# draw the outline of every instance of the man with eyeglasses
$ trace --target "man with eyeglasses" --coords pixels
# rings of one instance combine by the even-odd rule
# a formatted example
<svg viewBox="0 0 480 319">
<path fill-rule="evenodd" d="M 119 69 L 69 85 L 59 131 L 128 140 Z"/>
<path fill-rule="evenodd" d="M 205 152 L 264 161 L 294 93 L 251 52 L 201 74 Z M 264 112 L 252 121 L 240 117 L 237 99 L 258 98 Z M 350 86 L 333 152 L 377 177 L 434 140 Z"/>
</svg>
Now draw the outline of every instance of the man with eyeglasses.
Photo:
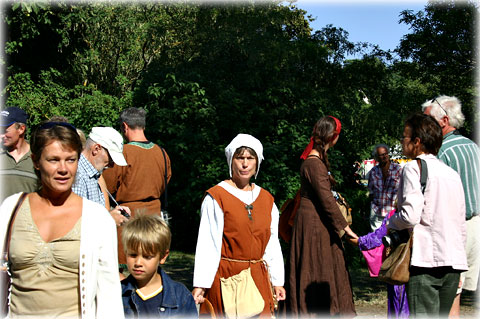
<svg viewBox="0 0 480 319">
<path fill-rule="evenodd" d="M 0 112 L 0 136 L 2 148 L 0 152 L 0 204 L 7 197 L 19 192 L 32 192 L 36 190 L 37 186 L 37 177 L 35 173 L 31 156 L 30 145 L 25 138 L 27 127 L 27 113 L 23 110 L 17 107 L 8 107 Z"/>
<path fill-rule="evenodd" d="M 401 167 L 398 163 L 391 162 L 389 154 L 389 147 L 384 144 L 379 144 L 374 147 L 372 154 L 378 163 L 375 167 L 370 170 L 368 181 L 368 187 L 370 194 L 371 203 L 370 220 L 370 226 L 372 231 L 374 231 L 381 226 L 383 220 L 388 213 L 395 208 L 395 203 L 397 198 L 397 194 L 401 173 Z"/>
<path fill-rule="evenodd" d="M 480 193 L 479 187 L 480 171 L 480 151 L 478 145 L 471 140 L 461 135 L 458 129 L 463 125 L 465 118 L 461 110 L 461 102 L 455 97 L 445 96 L 441 96 L 423 103 L 422 110 L 425 114 L 433 116 L 442 128 L 443 142 L 437 157 L 460 174 L 464 190 L 466 209 L 467 241 L 466 245 L 467 259 L 469 270 L 461 274 L 459 288 L 450 313 L 450 318 L 460 317 L 460 296 L 462 289 L 472 291 L 476 291 L 480 269 Z"/>
<path fill-rule="evenodd" d="M 123 138 L 119 132 L 110 127 L 93 127 L 86 141 L 85 147 L 80 156 L 78 166 L 75 182 L 71 189 L 78 195 L 98 203 L 106 207 L 105 198 L 98 181 L 105 168 L 113 167 L 114 163 L 120 166 L 126 166 L 127 163 L 123 155 Z M 127 218 L 121 214 L 121 210 L 127 211 L 128 215 L 130 211 L 126 206 L 116 206 L 112 211 L 107 206 L 118 227 L 127 221 Z"/>
</svg>

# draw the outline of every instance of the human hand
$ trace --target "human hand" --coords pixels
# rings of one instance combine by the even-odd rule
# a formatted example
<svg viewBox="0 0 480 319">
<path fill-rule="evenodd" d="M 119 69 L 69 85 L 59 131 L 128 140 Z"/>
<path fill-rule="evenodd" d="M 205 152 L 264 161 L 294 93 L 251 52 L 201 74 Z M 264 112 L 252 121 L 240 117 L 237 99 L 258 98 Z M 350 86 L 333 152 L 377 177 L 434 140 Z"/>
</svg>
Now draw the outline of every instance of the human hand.
<svg viewBox="0 0 480 319">
<path fill-rule="evenodd" d="M 358 246 L 358 240 L 360 239 L 356 238 L 353 238 L 349 236 L 346 236 L 347 241 L 351 244 L 355 246 Z"/>
<path fill-rule="evenodd" d="M 204 296 L 206 289 L 197 287 L 193 289 L 192 294 L 193 297 L 196 304 L 200 304 L 204 302 L 205 300 Z"/>
<path fill-rule="evenodd" d="M 353 239 L 358 239 L 358 235 L 356 235 L 348 225 L 344 228 L 345 233 L 350 240 L 350 238 Z"/>
<path fill-rule="evenodd" d="M 126 216 L 122 215 L 121 211 L 125 211 L 128 216 L 131 216 L 131 212 L 129 208 L 125 206 L 120 206 L 120 205 L 111 210 L 110 213 L 115 222 L 118 228 L 119 227 L 123 225 L 123 224 L 127 222 L 129 217 L 127 218 Z"/>
<path fill-rule="evenodd" d="M 286 292 L 283 286 L 274 286 L 274 290 L 277 301 L 285 300 L 286 298 Z"/>
</svg>

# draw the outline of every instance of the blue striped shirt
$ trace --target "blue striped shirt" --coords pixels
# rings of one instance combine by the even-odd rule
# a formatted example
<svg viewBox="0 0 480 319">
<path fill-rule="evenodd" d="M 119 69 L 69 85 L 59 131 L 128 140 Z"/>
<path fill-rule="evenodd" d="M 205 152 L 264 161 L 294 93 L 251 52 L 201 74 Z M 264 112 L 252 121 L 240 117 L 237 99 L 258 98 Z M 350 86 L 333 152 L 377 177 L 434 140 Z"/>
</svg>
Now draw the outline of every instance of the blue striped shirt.
<svg viewBox="0 0 480 319">
<path fill-rule="evenodd" d="M 77 172 L 75 182 L 72 187 L 73 192 L 80 196 L 105 206 L 105 198 L 98 183 L 98 181 L 100 174 L 94 167 L 86 158 L 82 153 L 79 160 Z"/>
<path fill-rule="evenodd" d="M 479 182 L 480 174 L 480 154 L 479 147 L 471 140 L 461 135 L 450 132 L 444 136 L 442 145 L 439 151 L 438 156 L 439 159 L 459 173 L 464 189 L 466 209 L 466 216 L 467 220 L 480 213 Z"/>
</svg>

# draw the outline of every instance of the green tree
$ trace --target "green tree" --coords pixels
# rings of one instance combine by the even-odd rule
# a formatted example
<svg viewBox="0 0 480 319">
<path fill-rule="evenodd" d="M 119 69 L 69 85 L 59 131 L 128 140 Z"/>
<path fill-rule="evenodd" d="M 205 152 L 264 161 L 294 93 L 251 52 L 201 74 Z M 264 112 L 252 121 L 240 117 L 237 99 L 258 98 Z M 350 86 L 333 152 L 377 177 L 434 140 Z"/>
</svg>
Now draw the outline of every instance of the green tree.
<svg viewBox="0 0 480 319">
<path fill-rule="evenodd" d="M 431 91 L 425 100 L 441 94 L 457 96 L 461 100 L 463 105 L 462 110 L 466 116 L 465 131 L 471 135 L 475 124 L 478 120 L 475 105 L 475 101 L 478 96 L 478 91 L 475 84 L 475 74 L 478 57 L 478 53 L 476 49 L 475 17 L 478 13 L 478 4 L 472 0 L 467 2 L 461 1 L 446 0 L 442 1 L 430 1 L 423 11 L 415 13 L 410 10 L 402 11 L 400 22 L 408 24 L 412 32 L 404 36 L 396 50 L 404 61 L 412 60 L 418 67 L 417 77 L 424 83 L 430 83 Z"/>
<path fill-rule="evenodd" d="M 304 23 L 303 12 L 292 10 L 274 3 L 266 5 L 248 3 L 241 6 L 229 4 L 219 7 L 206 4 L 190 9 L 195 19 L 189 37 L 171 50 L 176 60 L 174 69 L 161 58 L 153 61 L 134 93 L 134 105 L 148 105 L 152 138 L 162 141 L 179 170 L 174 170 L 176 182 L 172 182 L 173 193 L 172 208 L 182 221 L 197 219 L 201 201 L 204 191 L 220 180 L 228 178 L 223 149 L 235 135 L 242 132 L 252 134 L 264 143 L 266 159 L 258 183 L 272 192 L 281 201 L 298 187 L 298 152 L 308 141 L 308 133 L 298 132 L 313 124 L 306 120 L 303 108 L 308 107 L 308 103 L 298 100 L 305 84 L 299 77 L 303 76 L 304 67 L 311 67 L 310 58 L 318 60 L 320 55 L 326 58 L 326 50 L 311 44 L 309 25 Z M 303 55 L 306 49 L 310 54 L 306 59 Z"/>
<path fill-rule="evenodd" d="M 309 24 L 311 20 L 295 4 L 278 1 L 233 3 L 161 2 L 124 3 L 104 2 L 36 2 L 20 1 L 10 3 L 3 8 L 3 16 L 8 27 L 5 47 L 8 63 L 5 93 L 8 103 L 25 108 L 30 115 L 31 125 L 55 115 L 62 115 L 87 132 L 95 125 L 115 126 L 120 111 L 130 106 L 145 107 L 148 112 L 146 137 L 166 148 L 172 160 L 173 175 L 169 189 L 169 209 L 173 216 L 172 225 L 176 249 L 194 250 L 196 235 L 192 230 L 199 217 L 200 204 L 205 190 L 228 176 L 223 149 L 237 133 L 249 133 L 263 141 L 265 158 L 257 183 L 273 193 L 278 207 L 299 188 L 300 154 L 308 142 L 315 121 L 326 114 L 338 117 L 343 123 L 341 140 L 329 153 L 333 173 L 338 182 L 337 188 L 345 194 L 356 212 L 357 225 L 363 224 L 358 212 L 367 210 L 366 190 L 351 183 L 352 164 L 369 156 L 371 147 L 378 142 L 397 143 L 406 115 L 417 110 L 423 101 L 438 93 L 455 94 L 464 102 L 469 130 L 472 126 L 474 88 L 471 76 L 474 64 L 461 57 L 475 55 L 469 38 L 471 16 L 463 16 L 456 2 L 442 9 L 429 4 L 424 13 L 403 12 L 402 21 L 412 26 L 412 33 L 405 37 L 398 50 L 402 60 L 392 60 L 392 54 L 367 43 L 351 43 L 345 30 L 328 25 L 313 34 Z M 432 37 L 448 46 L 449 50 L 438 50 L 429 42 Z M 459 39 L 452 58 L 448 53 L 455 37 Z M 353 52 L 362 58 L 347 60 Z"/>
<path fill-rule="evenodd" d="M 29 125 L 34 126 L 45 120 L 55 115 L 66 116 L 76 127 L 83 129 L 87 135 L 93 126 L 116 126 L 117 119 L 121 110 L 127 107 L 130 102 L 128 96 L 121 99 L 115 97 L 104 93 L 96 89 L 91 85 L 87 86 L 79 85 L 72 88 L 66 88 L 60 84 L 63 74 L 53 69 L 41 72 L 37 81 L 33 81 L 29 73 L 20 73 L 12 75 L 9 79 L 9 83 L 7 88 L 9 95 L 8 104 L 15 105 L 25 110 L 30 117 Z"/>
</svg>

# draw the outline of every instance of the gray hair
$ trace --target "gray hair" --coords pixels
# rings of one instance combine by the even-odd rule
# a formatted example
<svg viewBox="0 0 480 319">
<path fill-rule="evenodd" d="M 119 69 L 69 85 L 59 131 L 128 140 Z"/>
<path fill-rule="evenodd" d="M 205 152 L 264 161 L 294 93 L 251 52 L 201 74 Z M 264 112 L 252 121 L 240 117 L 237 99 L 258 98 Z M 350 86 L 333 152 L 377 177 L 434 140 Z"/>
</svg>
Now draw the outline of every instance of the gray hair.
<svg viewBox="0 0 480 319">
<path fill-rule="evenodd" d="M 431 107 L 430 114 L 432 116 L 439 122 L 446 114 L 449 118 L 450 125 L 458 129 L 464 125 L 465 118 L 461 110 L 461 103 L 458 98 L 443 95 L 431 100 L 426 101 L 422 106 L 422 113 L 429 107 Z"/>
<path fill-rule="evenodd" d="M 135 129 L 145 129 L 146 125 L 146 112 L 143 108 L 139 108 L 131 107 L 132 108 L 125 109 L 120 115 L 119 122 L 120 120 L 120 126 L 124 121 L 130 128 Z"/>
<path fill-rule="evenodd" d="M 97 142 L 92 139 L 89 136 L 87 139 L 86 137 L 86 141 L 85 144 L 84 149 L 90 150 L 91 149 L 93 145 L 97 144 Z"/>
<path fill-rule="evenodd" d="M 385 148 L 387 151 L 387 153 L 390 153 L 390 149 L 388 145 L 381 143 L 376 145 L 375 145 L 372 150 L 372 155 L 375 159 L 377 156 L 377 152 L 378 148 Z"/>
</svg>

